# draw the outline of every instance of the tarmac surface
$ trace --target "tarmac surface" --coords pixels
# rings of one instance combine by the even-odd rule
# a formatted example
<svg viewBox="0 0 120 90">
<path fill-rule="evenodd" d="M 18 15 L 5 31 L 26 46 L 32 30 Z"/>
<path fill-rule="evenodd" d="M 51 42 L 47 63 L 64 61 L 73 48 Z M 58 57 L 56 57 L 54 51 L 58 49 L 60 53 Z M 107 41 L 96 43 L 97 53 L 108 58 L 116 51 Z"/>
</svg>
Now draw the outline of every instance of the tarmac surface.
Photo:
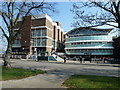
<svg viewBox="0 0 120 90">
<path fill-rule="evenodd" d="M 77 61 L 68 61 L 67 59 L 67 63 L 60 62 L 52 61 L 51 62 L 45 61 L 41 61 L 37 62 L 32 60 L 24 60 L 14 59 L 10 61 L 12 62 L 11 63 L 12 67 L 20 68 L 33 69 L 45 70 L 48 73 L 42 74 L 41 74 L 34 76 L 22 79 L 16 80 L 0 81 L 1 84 L 2 82 L 2 88 L 68 88 L 64 86 L 62 86 L 62 83 L 72 75 L 90 75 L 94 75 L 107 76 L 111 76 L 118 77 L 120 72 L 119 69 L 120 66 L 117 64 L 106 64 L 98 63 L 98 64 L 93 62 L 91 63 L 87 62 L 83 63 L 82 64 Z M 2 60 L 0 60 L 0 65 L 2 65 Z"/>
</svg>

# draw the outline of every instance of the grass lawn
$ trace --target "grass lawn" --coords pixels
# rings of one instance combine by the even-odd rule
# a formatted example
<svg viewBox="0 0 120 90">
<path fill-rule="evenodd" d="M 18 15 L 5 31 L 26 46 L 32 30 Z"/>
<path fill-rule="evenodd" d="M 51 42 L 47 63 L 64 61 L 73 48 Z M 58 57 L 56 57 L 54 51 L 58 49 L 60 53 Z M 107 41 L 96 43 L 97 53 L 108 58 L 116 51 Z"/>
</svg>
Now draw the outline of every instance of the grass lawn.
<svg viewBox="0 0 120 90">
<path fill-rule="evenodd" d="M 0 67 L 0 80 L 6 80 L 17 79 L 21 79 L 27 77 L 33 76 L 39 74 L 45 73 L 45 71 L 39 70 L 34 70 L 24 69 L 16 68 L 12 68 Z M 2 77 L 2 78 L 1 79 L 1 77 Z"/>
<path fill-rule="evenodd" d="M 69 87 L 69 89 L 74 88 L 120 88 L 120 80 L 119 82 L 120 78 L 120 77 L 114 77 L 100 76 L 86 75 L 74 75 L 72 76 L 63 83 L 63 85 Z"/>
</svg>

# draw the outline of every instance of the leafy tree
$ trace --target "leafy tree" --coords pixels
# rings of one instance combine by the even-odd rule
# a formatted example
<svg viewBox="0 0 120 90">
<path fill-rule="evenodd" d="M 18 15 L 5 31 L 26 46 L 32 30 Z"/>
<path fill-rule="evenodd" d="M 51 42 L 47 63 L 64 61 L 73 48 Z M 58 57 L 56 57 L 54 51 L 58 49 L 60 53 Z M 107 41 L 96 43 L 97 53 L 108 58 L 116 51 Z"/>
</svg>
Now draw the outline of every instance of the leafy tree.
<svg viewBox="0 0 120 90">
<path fill-rule="evenodd" d="M 1 3 L 2 7 L 2 9 L 0 9 L 0 14 L 2 18 L 2 22 L 5 24 L 1 25 L 0 24 L 0 29 L 2 32 L 7 41 L 7 49 L 5 55 L 4 62 L 4 66 L 8 66 L 9 68 L 10 64 L 10 57 L 12 50 L 12 45 L 14 42 L 17 36 L 21 30 L 24 22 L 25 20 L 24 16 L 25 17 L 31 15 L 33 15 L 37 13 L 41 13 L 54 12 L 56 11 L 54 5 L 55 7 L 55 3 L 45 2 L 44 0 L 41 2 L 27 2 L 26 0 L 23 2 L 17 2 L 17 0 L 13 0 L 12 2 L 12 0 L 9 2 L 6 1 Z M 20 17 L 24 17 L 23 18 L 21 25 L 16 33 L 14 33 L 14 29 L 18 22 L 18 20 Z"/>
<path fill-rule="evenodd" d="M 89 26 L 87 27 L 92 26 L 92 27 L 95 26 L 108 25 L 113 26 L 119 28 L 120 28 L 120 0 L 109 0 L 102 2 L 98 2 L 95 0 L 88 0 L 88 2 L 82 2 L 78 3 L 78 2 L 73 4 L 73 8 L 70 10 L 75 14 L 74 19 L 74 21 L 72 25 L 72 26 L 76 27 L 81 26 Z M 117 23 L 117 25 L 115 25 L 112 23 Z M 98 10 L 99 8 L 99 12 Z"/>
</svg>

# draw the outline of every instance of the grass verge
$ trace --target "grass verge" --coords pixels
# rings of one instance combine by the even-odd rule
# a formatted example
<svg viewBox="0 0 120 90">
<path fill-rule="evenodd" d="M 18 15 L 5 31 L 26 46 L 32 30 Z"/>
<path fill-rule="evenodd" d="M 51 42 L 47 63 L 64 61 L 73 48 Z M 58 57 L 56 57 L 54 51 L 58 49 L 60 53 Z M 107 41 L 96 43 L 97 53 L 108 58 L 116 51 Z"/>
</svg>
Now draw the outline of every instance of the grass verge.
<svg viewBox="0 0 120 90">
<path fill-rule="evenodd" d="M 68 89 L 77 88 L 120 88 L 120 80 L 119 82 L 120 78 L 120 77 L 113 77 L 101 76 L 87 75 L 74 75 L 72 76 L 63 83 L 63 86 L 66 86 L 70 88 Z"/>
<path fill-rule="evenodd" d="M 0 78 L 1 76 L 0 81 L 3 80 L 7 80 L 16 79 L 20 79 L 32 76 L 36 76 L 34 75 L 45 73 L 45 71 L 39 70 L 34 70 L 26 69 L 14 68 L 0 67 Z"/>
</svg>

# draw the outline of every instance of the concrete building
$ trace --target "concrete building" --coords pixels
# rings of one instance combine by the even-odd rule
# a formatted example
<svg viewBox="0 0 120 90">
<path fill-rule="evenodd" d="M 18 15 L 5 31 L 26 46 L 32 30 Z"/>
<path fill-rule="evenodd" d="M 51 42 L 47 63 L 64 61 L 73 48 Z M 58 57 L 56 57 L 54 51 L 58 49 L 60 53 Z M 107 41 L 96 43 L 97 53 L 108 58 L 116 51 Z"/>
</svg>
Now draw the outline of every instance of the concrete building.
<svg viewBox="0 0 120 90">
<path fill-rule="evenodd" d="M 39 15 L 29 16 L 25 17 L 25 21 L 24 22 L 21 30 L 20 33 L 16 39 L 12 47 L 13 47 L 12 50 L 14 52 L 26 52 L 28 54 L 32 54 L 36 51 L 38 53 L 43 52 L 47 52 L 49 56 L 50 55 L 51 55 L 52 50 L 59 51 L 57 52 L 62 51 L 63 47 L 64 37 L 64 32 L 62 28 L 61 29 L 61 24 L 58 22 L 53 22 L 53 20 L 46 14 L 41 14 L 43 15 Z M 15 29 L 14 30 L 14 34 L 19 28 L 21 24 L 22 26 L 22 22 L 23 18 L 20 18 L 18 21 L 18 23 Z"/>
<path fill-rule="evenodd" d="M 120 29 L 119 28 L 116 28 L 112 29 L 108 35 L 112 36 L 114 38 L 120 37 Z"/>
<path fill-rule="evenodd" d="M 114 50 L 112 36 L 108 36 L 109 32 L 113 29 L 99 29 L 95 28 L 83 27 L 79 27 L 81 28 L 77 28 L 70 31 L 66 33 L 65 46 L 65 51 L 67 56 L 70 57 L 79 56 L 83 56 L 83 57 L 87 55 L 91 55 L 93 57 L 101 57 L 103 56 L 108 57 L 112 57 L 113 55 L 113 48 Z"/>
</svg>

